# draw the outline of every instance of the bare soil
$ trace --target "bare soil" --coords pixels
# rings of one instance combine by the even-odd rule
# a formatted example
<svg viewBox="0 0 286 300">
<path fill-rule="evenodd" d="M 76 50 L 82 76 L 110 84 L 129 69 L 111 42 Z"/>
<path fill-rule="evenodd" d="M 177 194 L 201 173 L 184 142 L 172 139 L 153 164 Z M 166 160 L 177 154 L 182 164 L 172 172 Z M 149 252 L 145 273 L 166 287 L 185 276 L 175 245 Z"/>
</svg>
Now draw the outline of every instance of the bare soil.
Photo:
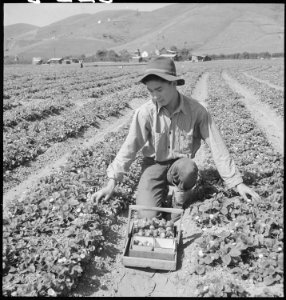
<svg viewBox="0 0 286 300">
<path fill-rule="evenodd" d="M 257 96 L 254 95 L 254 94 L 224 71 L 222 76 L 232 89 L 242 95 L 241 101 L 245 104 L 246 107 L 249 111 L 259 127 L 263 130 L 266 135 L 268 140 L 273 146 L 277 151 L 283 155 L 284 151 L 284 123 L 283 119 L 274 112 L 266 103 L 262 103 Z"/>
<path fill-rule="evenodd" d="M 263 80 L 256 77 L 245 72 L 243 72 L 243 74 L 250 78 L 251 78 L 257 81 L 265 84 L 268 85 L 268 86 L 281 91 L 284 91 L 284 87 L 282 87 L 278 85 L 273 84 L 266 80 Z"/>
</svg>

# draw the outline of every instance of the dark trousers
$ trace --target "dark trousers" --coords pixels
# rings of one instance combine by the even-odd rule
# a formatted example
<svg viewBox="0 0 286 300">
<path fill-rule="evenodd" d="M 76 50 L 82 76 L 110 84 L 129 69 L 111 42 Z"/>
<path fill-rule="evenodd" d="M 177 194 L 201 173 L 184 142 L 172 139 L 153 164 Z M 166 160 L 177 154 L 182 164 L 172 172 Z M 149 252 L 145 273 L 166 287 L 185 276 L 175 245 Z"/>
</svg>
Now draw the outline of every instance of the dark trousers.
<svg viewBox="0 0 286 300">
<path fill-rule="evenodd" d="M 165 162 L 156 162 L 151 158 L 144 158 L 142 165 L 142 174 L 138 185 L 136 203 L 138 205 L 142 205 L 152 207 L 161 207 L 164 199 L 166 199 L 168 192 L 168 185 L 174 185 L 181 191 L 189 191 L 196 183 L 198 175 L 198 169 L 196 163 L 192 160 L 188 158 L 182 158 Z M 141 216 L 150 218 L 154 217 L 158 213 L 151 211 L 145 211 Z"/>
</svg>

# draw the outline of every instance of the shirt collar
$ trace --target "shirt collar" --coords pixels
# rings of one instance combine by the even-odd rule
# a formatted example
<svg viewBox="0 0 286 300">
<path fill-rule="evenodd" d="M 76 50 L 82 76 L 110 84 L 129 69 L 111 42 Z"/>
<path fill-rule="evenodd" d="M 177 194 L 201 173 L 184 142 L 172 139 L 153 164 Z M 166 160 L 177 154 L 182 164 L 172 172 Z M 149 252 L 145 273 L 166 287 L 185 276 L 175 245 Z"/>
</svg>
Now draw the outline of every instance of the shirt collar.
<svg viewBox="0 0 286 300">
<path fill-rule="evenodd" d="M 182 94 L 178 92 L 179 96 L 179 104 L 178 108 L 174 111 L 173 115 L 177 113 L 182 112 L 185 114 L 186 114 L 184 103 L 184 99 Z M 164 108 L 163 106 L 159 106 L 156 102 L 156 108 L 157 114 L 161 113 L 159 112 L 165 109 Z"/>
</svg>

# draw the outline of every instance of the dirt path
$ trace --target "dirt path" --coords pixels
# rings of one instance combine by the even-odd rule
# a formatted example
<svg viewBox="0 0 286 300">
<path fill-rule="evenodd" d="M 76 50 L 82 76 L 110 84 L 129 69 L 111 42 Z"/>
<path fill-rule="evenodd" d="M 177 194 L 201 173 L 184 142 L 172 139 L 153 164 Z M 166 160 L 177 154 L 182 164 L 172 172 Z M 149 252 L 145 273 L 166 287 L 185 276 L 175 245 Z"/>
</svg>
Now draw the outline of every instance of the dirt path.
<svg viewBox="0 0 286 300">
<path fill-rule="evenodd" d="M 135 109 L 141 105 L 147 100 L 140 98 L 142 99 L 134 99 L 130 104 L 130 108 L 124 110 L 119 117 L 111 117 L 103 121 L 99 121 L 97 129 L 93 127 L 86 131 L 82 137 L 70 139 L 64 142 L 55 144 L 42 155 L 38 157 L 36 161 L 30 163 L 30 167 L 21 167 L 17 169 L 20 177 L 25 178 L 21 183 L 5 191 L 3 198 L 3 205 L 4 213 L 7 204 L 17 197 L 20 198 L 25 195 L 29 189 L 32 189 L 39 181 L 39 179 L 50 174 L 61 166 L 65 164 L 72 150 L 77 147 L 81 146 L 88 147 L 102 140 L 108 132 L 115 131 L 126 124 L 130 119 Z"/>
<path fill-rule="evenodd" d="M 265 133 L 269 141 L 277 151 L 283 155 L 284 151 L 284 123 L 282 119 L 266 104 L 261 102 L 257 96 L 256 96 L 246 88 L 243 86 L 224 71 L 222 75 L 224 79 L 231 88 L 242 96 L 243 98 L 240 99 L 245 105 L 258 125 Z"/>
<path fill-rule="evenodd" d="M 257 81 L 268 85 L 268 86 L 281 91 L 284 91 L 284 87 L 282 87 L 278 85 L 273 84 L 266 80 L 263 80 L 253 76 L 245 72 L 243 72 L 244 75 Z"/>
<path fill-rule="evenodd" d="M 208 96 L 208 92 L 207 83 L 209 77 L 209 73 L 204 73 L 201 77 L 200 81 L 197 84 L 192 94 L 192 97 L 197 100 L 205 107 L 207 107 L 207 102 L 206 104 L 205 100 Z M 200 148 L 196 154 L 194 160 L 197 164 L 199 168 L 199 169 L 203 169 L 206 162 L 205 158 L 206 154 L 206 153 L 210 151 L 205 142 L 203 140 Z"/>
</svg>

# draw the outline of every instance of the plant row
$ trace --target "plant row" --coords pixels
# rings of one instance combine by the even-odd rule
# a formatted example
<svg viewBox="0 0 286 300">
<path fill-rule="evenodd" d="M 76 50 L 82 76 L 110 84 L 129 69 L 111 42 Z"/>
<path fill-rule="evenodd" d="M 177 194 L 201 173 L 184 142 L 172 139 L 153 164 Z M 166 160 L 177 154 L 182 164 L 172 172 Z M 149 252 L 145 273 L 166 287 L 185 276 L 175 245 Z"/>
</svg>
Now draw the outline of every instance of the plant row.
<svg viewBox="0 0 286 300">
<path fill-rule="evenodd" d="M 249 72 L 249 74 L 260 79 L 268 81 L 273 84 L 283 87 L 284 85 L 284 65 L 282 60 L 278 60 L 276 61 L 271 61 L 272 65 L 270 69 L 266 70 L 253 70 Z"/>
<path fill-rule="evenodd" d="M 126 177 L 118 186 L 112 199 L 109 203 L 103 203 L 96 206 L 90 199 L 91 193 L 102 187 L 106 180 L 106 168 L 117 152 L 127 134 L 127 128 L 124 128 L 117 133 L 112 133 L 106 136 L 105 140 L 91 147 L 74 149 L 66 165 L 52 174 L 41 179 L 37 187 L 20 201 L 16 199 L 8 208 L 8 218 L 4 220 L 3 233 L 3 285 L 2 290 L 4 296 L 59 296 L 66 295 L 76 286 L 86 267 L 105 249 L 104 236 L 118 213 L 130 203 L 134 203 L 133 193 L 138 181 L 140 169 L 140 156 L 137 157 Z"/>
<path fill-rule="evenodd" d="M 284 228 L 282 219 L 283 205 L 283 160 L 280 154 L 274 151 L 259 128 L 257 128 L 249 113 L 239 101 L 239 96 L 231 91 L 223 82 L 218 72 L 213 72 L 209 82 L 209 92 L 210 96 L 207 100 L 208 108 L 221 131 L 228 148 L 235 159 L 236 164 L 243 174 L 244 182 L 260 194 L 262 201 L 257 203 L 253 200 L 246 201 L 233 190 L 227 191 L 221 185 L 218 179 L 215 184 L 218 192 L 202 203 L 194 206 L 192 213 L 198 226 L 203 229 L 204 233 L 200 238 L 196 240 L 197 250 L 191 269 L 190 274 L 204 275 L 218 266 L 226 268 L 231 275 L 242 281 L 248 280 L 255 284 L 262 282 L 269 286 L 278 283 L 283 283 L 283 232 Z M 200 296 L 229 296 L 230 288 L 228 283 L 217 281 L 206 285 L 198 285 Z M 236 296 L 246 296 L 246 292 L 242 289 Z"/>
<path fill-rule="evenodd" d="M 94 98 L 98 98 L 104 95 L 124 90 L 132 86 L 136 81 L 136 79 L 129 78 L 129 80 L 124 79 L 120 78 L 119 82 L 111 85 L 110 81 L 105 81 L 104 85 L 100 87 L 94 88 L 84 89 L 81 85 L 78 93 L 56 93 L 54 92 L 50 93 L 47 91 L 45 92 L 49 98 L 29 99 L 28 102 L 26 97 L 24 105 L 22 101 L 17 102 L 19 104 L 13 107 L 16 109 L 10 110 L 4 112 L 4 116 L 3 125 L 9 127 L 13 127 L 17 125 L 23 121 L 32 121 L 41 120 L 47 118 L 48 116 L 58 114 L 62 111 L 69 107 L 78 102 L 84 102 L 83 98 L 87 98 L 90 99 Z M 80 96 L 80 100 L 77 100 L 77 94 Z M 3 106 L 7 110 L 7 106 Z M 12 103 L 15 105 L 16 101 Z M 9 101 L 6 102 L 9 104 Z"/>
<path fill-rule="evenodd" d="M 57 115 L 67 108 L 74 105 L 70 101 L 64 98 L 57 98 L 52 100 L 46 101 L 48 100 L 40 100 L 31 102 L 24 106 L 19 106 L 12 110 L 4 112 L 3 119 L 3 126 L 5 132 L 6 127 L 15 127 L 20 123 L 24 121 L 31 122 L 44 119 L 52 115 Z"/>
<path fill-rule="evenodd" d="M 35 158 L 40 154 L 44 153 L 54 142 L 61 142 L 71 137 L 75 137 L 91 126 L 97 126 L 99 119 L 104 119 L 112 115 L 116 115 L 123 109 L 128 106 L 133 97 L 144 97 L 147 92 L 140 86 L 139 86 L 119 92 L 103 97 L 100 101 L 90 102 L 77 110 L 71 111 L 59 116 L 53 116 L 46 120 L 40 121 L 20 123 L 20 126 L 8 130 L 4 134 L 3 170 L 11 170 L 22 164 Z"/>
<path fill-rule="evenodd" d="M 116 77 L 116 72 L 113 78 L 110 74 L 109 78 L 99 79 L 93 74 L 85 73 L 83 74 L 73 74 L 74 77 L 69 80 L 64 79 L 62 80 L 54 80 L 54 84 L 47 84 L 44 82 L 39 82 L 37 85 L 35 82 L 27 88 L 23 87 L 20 82 L 15 86 L 19 87 L 12 92 L 8 92 L 4 85 L 4 96 L 3 107 L 4 111 L 26 104 L 36 101 L 40 99 L 53 101 L 56 98 L 67 98 L 71 100 L 78 97 L 82 98 L 84 93 L 85 96 L 95 97 L 104 93 L 108 93 L 112 88 L 111 84 L 117 83 L 116 89 L 125 88 L 127 84 L 130 86 L 132 82 L 137 81 L 133 79 L 138 75 L 136 73 L 131 75 L 121 75 Z M 79 76 L 83 78 L 79 81 L 77 80 Z"/>
<path fill-rule="evenodd" d="M 239 82 L 247 87 L 252 91 L 253 91 L 256 96 L 258 96 L 261 101 L 269 105 L 279 116 L 284 117 L 284 96 L 283 92 L 271 87 L 266 84 L 262 83 L 259 82 L 254 79 L 250 78 L 239 72 L 235 72 L 234 70 L 230 71 L 231 76 L 232 76 L 238 80 Z"/>
<path fill-rule="evenodd" d="M 82 84 L 85 83 L 89 84 L 98 81 L 108 80 L 130 74 L 136 72 L 133 68 L 125 68 L 123 69 L 111 67 L 105 68 L 87 68 L 83 69 L 67 68 L 38 68 L 34 66 L 26 66 L 24 67 L 9 67 L 4 69 L 4 91 L 10 92 L 12 93 L 18 90 L 26 90 L 34 93 L 47 87 L 49 89 L 64 85 Z"/>
</svg>

